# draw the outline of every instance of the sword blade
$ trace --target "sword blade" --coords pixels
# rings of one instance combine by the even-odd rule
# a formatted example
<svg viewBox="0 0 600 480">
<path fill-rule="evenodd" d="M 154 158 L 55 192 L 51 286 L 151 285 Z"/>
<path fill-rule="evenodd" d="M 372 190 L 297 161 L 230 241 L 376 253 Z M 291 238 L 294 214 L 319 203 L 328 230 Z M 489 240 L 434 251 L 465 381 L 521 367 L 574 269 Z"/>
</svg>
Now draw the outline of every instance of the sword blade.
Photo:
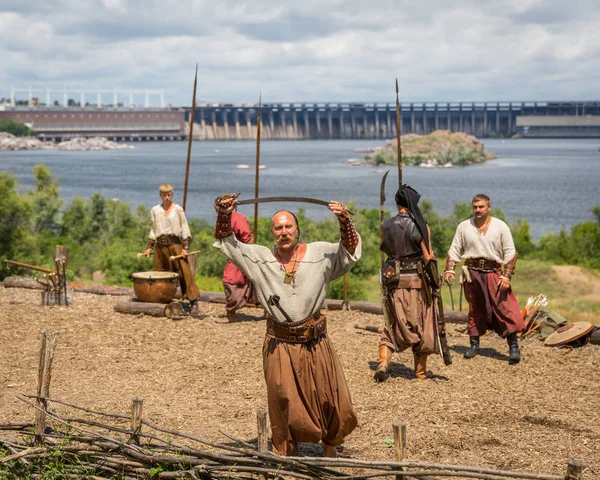
<svg viewBox="0 0 600 480">
<path fill-rule="evenodd" d="M 249 199 L 242 200 L 238 200 L 237 205 L 251 205 L 263 203 L 286 202 L 308 203 L 326 206 L 328 206 L 330 202 L 322 200 L 308 197 L 278 196 L 276 197 L 265 197 Z"/>
</svg>

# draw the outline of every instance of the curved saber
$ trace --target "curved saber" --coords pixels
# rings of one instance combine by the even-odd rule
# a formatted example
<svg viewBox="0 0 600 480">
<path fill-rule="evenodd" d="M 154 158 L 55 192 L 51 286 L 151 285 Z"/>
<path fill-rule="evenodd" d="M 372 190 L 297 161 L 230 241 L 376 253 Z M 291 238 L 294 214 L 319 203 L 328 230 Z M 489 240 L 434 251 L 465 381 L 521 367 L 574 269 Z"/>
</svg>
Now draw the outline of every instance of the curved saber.
<svg viewBox="0 0 600 480">
<path fill-rule="evenodd" d="M 328 201 L 307 197 L 283 196 L 279 196 L 275 197 L 263 197 L 250 199 L 240 200 L 237 201 L 237 205 L 248 205 L 264 203 L 285 202 L 308 203 L 325 206 L 328 206 L 330 202 Z M 353 213 L 349 211 L 350 215 Z"/>
</svg>

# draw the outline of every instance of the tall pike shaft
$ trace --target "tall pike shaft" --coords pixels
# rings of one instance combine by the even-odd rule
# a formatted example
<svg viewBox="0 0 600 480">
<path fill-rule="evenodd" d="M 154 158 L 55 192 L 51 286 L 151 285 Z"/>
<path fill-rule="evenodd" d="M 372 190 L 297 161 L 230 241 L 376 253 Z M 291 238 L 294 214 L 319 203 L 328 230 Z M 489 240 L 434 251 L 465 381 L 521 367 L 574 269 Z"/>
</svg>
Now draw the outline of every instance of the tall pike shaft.
<svg viewBox="0 0 600 480">
<path fill-rule="evenodd" d="M 397 143 L 398 165 L 398 175 L 399 187 L 403 186 L 402 169 L 402 160 L 401 137 L 401 110 L 399 100 L 399 96 L 398 81 L 396 78 L 396 121 Z"/>
<path fill-rule="evenodd" d="M 193 130 L 196 101 L 197 77 L 198 65 L 196 64 L 195 76 L 193 90 L 192 107 L 189 119 L 189 129 L 188 146 L 186 167 L 185 176 L 184 186 L 183 203 L 182 207 L 185 212 L 186 207 L 188 186 L 189 175 L 191 156 L 191 151 L 193 136 Z"/>
<path fill-rule="evenodd" d="M 261 123 L 261 117 L 262 95 L 259 96 L 259 101 L 257 117 L 257 129 L 256 152 L 255 179 L 255 198 L 259 198 L 259 177 L 260 155 L 260 145 Z M 254 214 L 253 237 L 253 243 L 257 243 L 258 227 L 258 203 L 256 203 L 254 207 Z"/>
</svg>

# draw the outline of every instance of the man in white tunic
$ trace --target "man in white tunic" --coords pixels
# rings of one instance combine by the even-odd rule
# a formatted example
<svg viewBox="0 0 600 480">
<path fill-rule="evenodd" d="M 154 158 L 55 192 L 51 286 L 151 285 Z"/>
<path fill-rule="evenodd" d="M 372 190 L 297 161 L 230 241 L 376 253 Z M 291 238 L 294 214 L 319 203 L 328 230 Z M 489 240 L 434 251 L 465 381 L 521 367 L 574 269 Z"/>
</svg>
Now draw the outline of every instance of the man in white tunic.
<svg viewBox="0 0 600 480">
<path fill-rule="evenodd" d="M 263 365 L 267 387 L 268 407 L 271 424 L 273 447 L 281 455 L 296 455 L 297 442 L 322 442 L 325 456 L 336 456 L 335 446 L 343 444 L 345 437 L 357 426 L 357 420 L 341 365 L 327 334 L 326 317 L 321 313 L 329 283 L 349 271 L 361 255 L 361 240 L 344 205 L 333 200 L 328 207 L 339 218 L 341 239 L 339 243 L 317 242 L 306 244 L 298 242 L 300 231 L 296 217 L 289 211 L 279 211 L 271 218 L 271 230 L 276 246 L 272 249 L 259 245 L 249 245 L 238 241 L 231 231 L 231 214 L 237 201 L 228 194 L 216 199 L 218 212 L 214 246 L 223 252 L 248 278 L 255 286 L 258 299 L 267 313 L 267 330 L 263 350 Z"/>
<path fill-rule="evenodd" d="M 144 256 L 149 257 L 153 247 L 155 246 L 153 266 L 154 271 L 170 271 L 178 273 L 183 297 L 190 301 L 190 315 L 198 316 L 198 300 L 200 293 L 187 258 L 191 239 L 191 232 L 183 208 L 172 201 L 173 195 L 173 187 L 168 184 L 164 184 L 159 187 L 159 192 L 162 202 L 151 209 L 152 224 Z M 181 259 L 171 261 L 169 257 L 182 255 Z"/>
<path fill-rule="evenodd" d="M 488 329 L 493 330 L 508 341 L 509 349 L 509 364 L 517 364 L 520 360 L 517 333 L 524 331 L 524 324 L 517 300 L 511 288 L 510 281 L 516 265 L 517 254 L 509 227 L 506 223 L 488 215 L 491 208 L 490 198 L 484 194 L 477 194 L 472 201 L 472 205 L 474 217 L 459 224 L 447 256 L 444 280 L 448 284 L 455 276 L 454 267 L 463 259 L 466 270 L 465 295 L 469 304 L 468 327 L 470 338 L 470 349 L 464 354 L 465 358 L 473 358 L 479 353 L 480 347 L 479 339 Z"/>
</svg>

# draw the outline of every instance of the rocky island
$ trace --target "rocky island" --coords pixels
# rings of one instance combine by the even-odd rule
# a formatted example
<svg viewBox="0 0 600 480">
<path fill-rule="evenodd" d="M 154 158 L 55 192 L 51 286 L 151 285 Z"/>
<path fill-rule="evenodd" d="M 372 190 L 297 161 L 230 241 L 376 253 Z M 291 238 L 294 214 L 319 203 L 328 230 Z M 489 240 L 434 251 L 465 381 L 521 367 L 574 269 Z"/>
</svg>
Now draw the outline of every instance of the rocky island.
<svg viewBox="0 0 600 480">
<path fill-rule="evenodd" d="M 403 165 L 413 165 L 425 168 L 463 166 L 481 163 L 498 157 L 494 154 L 485 151 L 483 143 L 473 136 L 463 133 L 454 133 L 443 130 L 439 130 L 427 135 L 408 134 L 401 137 Z M 396 139 L 388 141 L 384 147 L 372 149 L 370 154 L 366 155 L 367 164 L 374 165 L 397 164 L 397 146 Z"/>
<path fill-rule="evenodd" d="M 5 132 L 0 132 L 0 151 L 29 150 L 50 150 L 73 151 L 82 151 L 115 150 L 132 149 L 135 147 L 125 144 L 111 141 L 104 137 L 95 137 L 89 138 L 79 137 L 58 143 L 51 141 L 42 141 L 35 137 L 18 137 L 12 134 Z"/>
</svg>

